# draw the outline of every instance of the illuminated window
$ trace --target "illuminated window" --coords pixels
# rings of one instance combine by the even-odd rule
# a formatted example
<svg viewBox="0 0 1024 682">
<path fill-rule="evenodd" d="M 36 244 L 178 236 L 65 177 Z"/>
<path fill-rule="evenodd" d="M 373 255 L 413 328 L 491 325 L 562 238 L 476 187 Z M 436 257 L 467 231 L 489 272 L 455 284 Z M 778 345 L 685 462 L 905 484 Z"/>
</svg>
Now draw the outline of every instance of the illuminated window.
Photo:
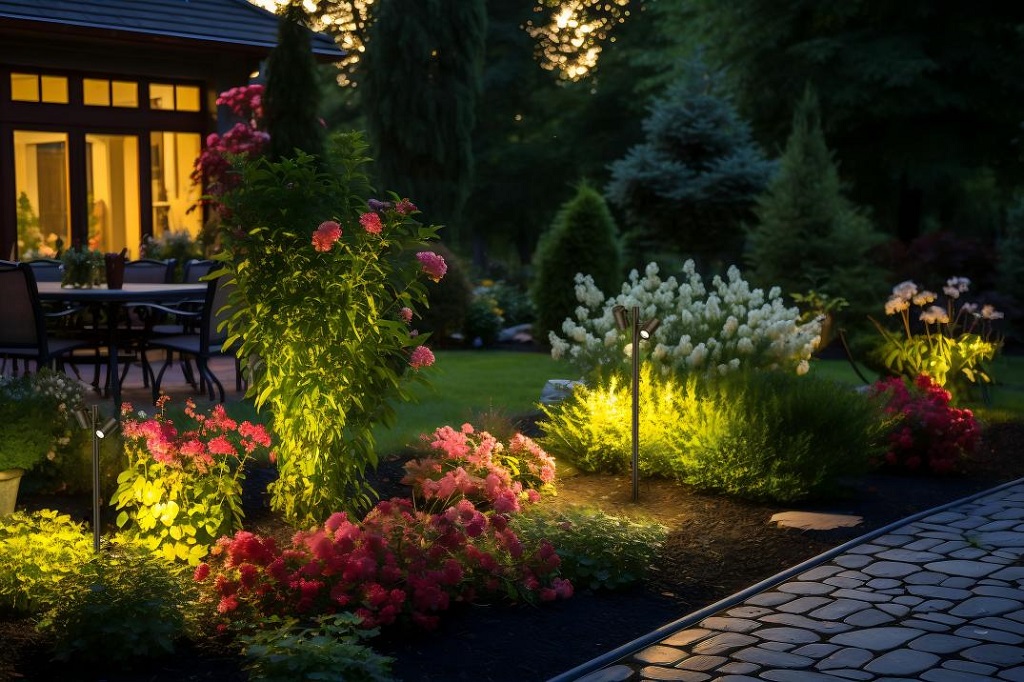
<svg viewBox="0 0 1024 682">
<path fill-rule="evenodd" d="M 151 181 L 153 189 L 153 236 L 159 238 L 169 231 L 179 232 L 185 230 L 194 238 L 198 236 L 202 225 L 202 211 L 191 210 L 199 200 L 200 188 L 192 183 L 190 176 L 194 162 L 201 152 L 201 137 L 199 133 L 161 132 L 152 132 L 150 137 L 151 153 Z"/>
<path fill-rule="evenodd" d="M 111 82 L 113 106 L 120 107 L 129 107 L 134 108 L 139 106 L 138 83 L 127 81 L 115 81 Z"/>
<path fill-rule="evenodd" d="M 200 90 L 198 86 L 152 83 L 149 87 L 150 106 L 154 109 L 184 111 L 200 111 Z"/>
<path fill-rule="evenodd" d="M 138 137 L 129 135 L 87 134 L 85 138 L 87 163 L 87 192 L 92 202 L 89 212 L 88 241 L 90 247 L 106 252 L 117 252 L 126 247 L 130 253 L 136 253 L 141 239 L 140 214 L 140 180 L 138 158 Z"/>
<path fill-rule="evenodd" d="M 87 78 L 83 80 L 83 100 L 85 105 L 94 106 L 110 106 L 109 80 L 91 79 Z"/>
<path fill-rule="evenodd" d="M 19 73 L 11 73 L 11 96 L 13 101 L 54 103 L 65 104 L 69 103 L 68 94 L 68 81 L 66 77 Z"/>
<path fill-rule="evenodd" d="M 83 82 L 83 100 L 85 105 L 92 106 L 109 106 L 131 108 L 138 108 L 138 84 L 130 81 L 112 81 L 104 79 L 93 79 L 85 78 Z"/>
<path fill-rule="evenodd" d="M 68 137 L 67 133 L 15 130 L 13 135 L 14 145 L 15 185 L 18 257 L 23 260 L 56 256 L 60 241 L 65 247 L 71 243 L 70 230 L 68 168 Z"/>
</svg>

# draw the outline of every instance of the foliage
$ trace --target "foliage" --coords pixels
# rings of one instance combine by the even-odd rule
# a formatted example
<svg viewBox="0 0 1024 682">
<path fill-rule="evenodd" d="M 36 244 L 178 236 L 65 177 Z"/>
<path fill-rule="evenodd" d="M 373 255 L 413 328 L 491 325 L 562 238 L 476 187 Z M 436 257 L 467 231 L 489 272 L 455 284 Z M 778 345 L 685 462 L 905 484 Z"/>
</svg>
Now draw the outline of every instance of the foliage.
<svg viewBox="0 0 1024 682">
<path fill-rule="evenodd" d="M 169 230 L 156 239 L 146 236 L 140 248 L 140 257 L 161 260 L 175 259 L 175 281 L 182 281 L 185 263 L 192 259 L 198 259 L 203 257 L 203 245 L 196 241 L 187 229 L 180 230 Z"/>
<path fill-rule="evenodd" d="M 508 281 L 484 279 L 476 288 L 474 293 L 478 296 L 493 299 L 503 319 L 504 324 L 509 326 L 532 322 L 535 320 L 536 315 L 534 307 L 528 293 L 521 287 Z"/>
<path fill-rule="evenodd" d="M 647 360 L 663 372 L 721 374 L 741 368 L 777 368 L 805 373 L 808 368 L 807 362 L 818 341 L 820 327 L 817 321 L 798 324 L 799 310 L 784 306 L 779 288 L 751 290 L 737 268 L 729 267 L 726 281 L 716 275 L 708 291 L 692 260 L 687 260 L 681 271 L 686 280 L 679 284 L 673 275 L 662 281 L 657 263 L 648 264 L 643 279 L 635 269 L 616 297 L 607 299 L 590 277 L 576 277 L 576 296 L 580 304 L 573 318 L 566 319 L 561 328 L 564 338 L 552 333 L 550 337 L 553 358 L 567 357 L 575 367 L 588 374 L 602 367 L 608 370 L 620 369 L 631 352 L 631 333 L 617 329 L 612 310 L 615 305 L 640 308 L 641 319 L 660 318 L 661 324 L 651 337 L 653 347 Z"/>
<path fill-rule="evenodd" d="M 294 157 L 297 149 L 319 159 L 323 158 L 325 143 L 323 125 L 319 117 L 320 93 L 305 11 L 300 3 L 289 3 L 279 17 L 277 42 L 267 61 L 267 84 L 264 101 L 267 131 L 270 137 L 267 153 L 272 160 Z"/>
<path fill-rule="evenodd" d="M 26 469 L 38 468 L 41 474 L 51 478 L 62 479 L 72 470 L 85 442 L 85 435 L 73 420 L 73 411 L 84 408 L 84 395 L 80 384 L 65 375 L 42 367 L 34 374 L 17 377 L 0 376 L 0 470 L 15 468 Z"/>
<path fill-rule="evenodd" d="M 961 276 L 948 279 L 943 289 L 945 305 L 938 305 L 938 294 L 927 290 L 920 290 L 913 281 L 905 281 L 895 286 L 885 308 L 887 315 L 899 315 L 903 331 L 893 333 L 871 318 L 882 337 L 871 355 L 891 373 L 913 380 L 920 374 L 927 374 L 940 386 L 948 385 L 960 398 L 975 385 L 992 383 L 983 363 L 993 361 L 1002 341 L 993 335 L 992 323 L 1004 316 L 990 305 L 979 306 L 973 303 L 959 301 L 961 295 L 969 290 L 970 280 Z M 910 310 L 913 305 L 921 309 L 912 327 Z"/>
<path fill-rule="evenodd" d="M 44 235 L 41 229 L 39 217 L 35 212 L 27 193 L 21 191 L 18 196 L 16 203 L 16 221 L 18 240 L 18 258 L 23 261 L 27 261 L 37 258 L 57 258 L 61 255 L 58 250 L 61 244 L 57 234 L 53 232 Z"/>
<path fill-rule="evenodd" d="M 782 156 L 780 170 L 757 201 L 755 211 L 757 222 L 749 230 L 745 257 L 750 266 L 749 275 L 758 285 L 776 285 L 790 294 L 813 288 L 826 295 L 848 299 L 853 319 L 860 320 L 879 290 L 882 274 L 870 252 L 884 240 L 883 236 L 875 230 L 868 218 L 843 196 L 836 165 L 826 145 L 816 96 L 808 89 L 794 111 L 792 129 Z"/>
<path fill-rule="evenodd" d="M 873 394 L 881 396 L 885 403 L 885 411 L 893 420 L 882 464 L 890 468 L 914 472 L 924 471 L 934 474 L 948 474 L 957 471 L 962 463 L 974 453 L 979 443 L 980 430 L 972 412 L 968 409 L 959 409 L 951 406 L 951 394 L 929 376 L 921 373 L 911 383 L 900 377 L 892 377 L 878 381 L 870 387 Z"/>
<path fill-rule="evenodd" d="M 228 342 L 241 358 L 259 357 L 260 366 L 248 388 L 258 408 L 269 407 L 273 415 L 280 477 L 271 485 L 271 507 L 292 521 L 322 519 L 337 509 L 359 510 L 368 508 L 371 490 L 363 477 L 366 467 L 377 464 L 372 434 L 374 423 L 392 424 L 394 400 L 408 399 L 403 384 L 409 367 L 422 367 L 434 358 L 408 325 L 426 298 L 422 279 L 441 280 L 447 268 L 443 258 L 425 249 L 437 230 L 414 221 L 415 206 L 408 199 L 385 201 L 364 199 L 369 190 L 363 171 L 365 144 L 356 134 L 335 137 L 327 170 L 319 170 L 315 160 L 305 154 L 278 162 L 263 160 L 243 165 L 240 187 L 221 198 L 235 228 L 227 232 L 222 260 L 234 284 L 229 300 Z"/>
<path fill-rule="evenodd" d="M 600 288 L 608 289 L 619 283 L 622 258 L 615 222 L 604 200 L 598 192 L 586 183 L 581 183 L 572 199 L 563 205 L 547 233 L 542 236 L 534 256 L 535 276 L 530 289 L 530 295 L 538 314 L 534 327 L 535 338 L 544 339 L 549 333 L 560 329 L 562 320 L 571 315 L 576 306 L 572 283 L 577 272 L 590 276 Z"/>
<path fill-rule="evenodd" d="M 337 613 L 316 618 L 311 626 L 305 626 L 296 619 L 274 617 L 264 620 L 254 633 L 239 635 L 237 641 L 243 647 L 244 667 L 254 682 L 292 682 L 296 680 L 318 680 L 340 682 L 355 680 L 366 682 L 386 682 L 393 679 L 390 674 L 391 658 L 380 656 L 362 642 L 376 635 L 377 629 L 367 630 L 360 627 L 358 617 L 348 613 Z"/>
<path fill-rule="evenodd" d="M 423 439 L 429 446 L 428 456 L 408 461 L 405 465 L 406 475 L 402 482 L 412 486 L 414 501 L 422 505 L 423 510 L 436 513 L 452 506 L 459 500 L 469 500 L 479 509 L 493 508 L 496 512 L 505 514 L 520 511 L 522 502 L 538 502 L 541 491 L 552 490 L 555 476 L 555 462 L 534 441 L 517 432 L 506 445 L 486 431 L 478 431 L 467 422 L 457 431 L 449 426 L 442 427 Z"/>
<path fill-rule="evenodd" d="M 921 235 L 906 243 L 894 239 L 885 245 L 880 255 L 882 264 L 895 280 L 932 281 L 952 272 L 971 279 L 973 290 L 988 292 L 995 286 L 996 269 L 992 265 L 1002 256 L 1002 252 L 996 253 L 991 243 L 982 240 L 976 235 L 961 235 L 949 229 L 939 229 Z"/>
<path fill-rule="evenodd" d="M 427 216 L 446 225 L 446 241 L 459 243 L 461 213 L 473 181 L 473 155 L 471 146 L 486 33 L 486 4 L 484 0 L 428 0 L 414 3 L 381 3 L 376 7 L 359 80 L 368 133 L 376 161 L 376 174 L 382 185 L 423 199 Z"/>
<path fill-rule="evenodd" d="M 18 512 L 0 518 L 0 610 L 11 610 L 29 613 L 40 613 L 62 598 L 60 583 L 76 572 L 93 554 L 92 538 L 85 533 L 82 525 L 73 521 L 70 516 L 51 510 L 43 510 L 30 513 Z"/>
<path fill-rule="evenodd" d="M 443 244 L 437 243 L 432 246 L 433 250 L 443 257 L 448 266 L 448 270 L 444 278 L 439 282 L 425 281 L 427 304 L 418 314 L 419 319 L 412 324 L 420 333 L 430 333 L 433 345 L 444 347 L 456 342 L 465 325 L 472 299 L 472 287 L 463 261 Z"/>
<path fill-rule="evenodd" d="M 348 610 L 354 612 L 365 628 L 389 625 L 401 619 L 431 630 L 437 625 L 439 614 L 456 602 L 487 598 L 537 598 L 544 600 L 571 596 L 572 584 L 555 577 L 559 559 L 548 542 L 528 550 L 508 526 L 508 517 L 499 513 L 484 515 L 466 499 L 436 515 L 414 510 L 410 500 L 396 498 L 378 503 L 359 524 L 342 512 L 332 515 L 322 528 L 296 533 L 289 548 L 279 551 L 274 540 L 243 531 L 220 541 L 208 564 L 199 565 L 195 579 L 211 587 L 221 616 L 234 622 L 249 622 L 270 615 L 313 615 Z"/>
<path fill-rule="evenodd" d="M 104 260 L 103 255 L 100 251 L 83 246 L 76 247 L 72 245 L 63 252 L 61 256 L 64 272 L 61 286 L 69 286 L 77 288 L 90 287 L 100 278 L 104 277 Z"/>
<path fill-rule="evenodd" d="M 702 383 L 693 377 L 683 383 L 645 370 L 641 386 L 640 445 L 640 472 L 677 478 L 698 488 L 719 491 L 747 499 L 789 502 L 830 493 L 841 477 L 864 470 L 880 436 L 882 422 L 877 406 L 850 390 L 836 390 L 834 383 L 780 372 L 740 372 Z M 569 400 L 545 410 L 543 446 L 557 458 L 565 457 L 585 470 L 619 472 L 629 469 L 632 449 L 629 387 L 612 380 L 605 386 L 577 389 Z"/>
<path fill-rule="evenodd" d="M 152 555 L 146 547 L 132 542 L 118 542 L 82 565 L 59 584 L 59 598 L 40 623 L 40 629 L 56 637 L 55 654 L 57 659 L 96 663 L 101 662 L 129 665 L 134 661 L 173 653 L 175 641 L 183 635 L 185 624 L 183 612 L 188 598 L 187 586 L 166 562 Z"/>
<path fill-rule="evenodd" d="M 143 421 L 127 418 L 121 423 L 130 466 L 118 477 L 118 487 L 111 502 L 119 511 L 115 522 L 132 537 L 140 539 L 151 550 L 170 560 L 184 560 L 196 565 L 218 538 L 241 528 L 243 518 L 241 485 L 245 475 L 245 465 L 260 448 L 270 448 L 270 438 L 265 428 L 246 421 L 239 423 L 227 416 L 222 405 L 215 405 L 208 415 L 197 411 L 190 398 L 186 403 L 185 423 L 174 424 L 163 411 L 168 398 L 164 395 L 158 403 L 159 412 L 154 418 Z M 132 413 L 127 404 L 122 414 L 126 418 Z"/>
<path fill-rule="evenodd" d="M 748 217 L 755 198 L 765 187 L 774 173 L 776 164 L 768 160 L 753 139 L 749 126 L 739 115 L 723 88 L 722 74 L 709 70 L 698 57 L 691 62 L 682 78 L 668 87 L 663 96 L 654 100 L 643 123 L 645 141 L 632 147 L 625 156 L 611 164 L 611 179 L 607 188 L 609 199 L 624 210 L 633 234 L 684 254 L 693 254 L 702 259 L 730 261 L 738 255 L 742 246 L 741 222 Z"/>
<path fill-rule="evenodd" d="M 491 347 L 496 342 L 504 324 L 503 312 L 497 300 L 481 287 L 476 287 L 466 315 L 463 333 L 474 347 Z"/>
<path fill-rule="evenodd" d="M 238 159 L 249 159 L 258 157 L 269 142 L 269 136 L 263 129 L 263 102 L 264 86 L 257 84 L 232 88 L 221 93 L 216 101 L 217 106 L 226 106 L 239 120 L 232 128 L 222 135 L 215 133 L 208 135 L 202 152 L 196 160 L 190 177 L 192 181 L 205 187 L 208 194 L 217 197 L 236 186 L 239 178 L 232 170 L 232 163 Z"/>
<path fill-rule="evenodd" d="M 621 588 L 640 582 L 655 563 L 667 535 L 667 529 L 659 523 L 610 515 L 596 509 L 574 507 L 557 510 L 539 506 L 513 517 L 511 526 L 525 543 L 547 539 L 555 548 L 561 560 L 559 571 L 562 577 L 571 581 L 574 585 L 592 590 Z"/>
</svg>

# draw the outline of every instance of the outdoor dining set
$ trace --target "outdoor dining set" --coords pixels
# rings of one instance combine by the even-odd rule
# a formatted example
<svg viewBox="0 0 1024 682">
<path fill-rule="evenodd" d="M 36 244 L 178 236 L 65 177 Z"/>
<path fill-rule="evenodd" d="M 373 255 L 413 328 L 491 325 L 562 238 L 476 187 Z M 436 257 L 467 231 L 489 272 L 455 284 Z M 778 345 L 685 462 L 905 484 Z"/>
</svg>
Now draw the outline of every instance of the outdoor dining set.
<svg viewBox="0 0 1024 682">
<path fill-rule="evenodd" d="M 0 371 L 13 373 L 32 364 L 65 369 L 81 377 L 81 367 L 92 367 L 92 386 L 120 406 L 121 387 L 132 364 L 141 366 L 144 386 L 150 387 L 156 403 L 165 372 L 177 358 L 181 361 L 186 380 L 215 400 L 214 387 L 223 403 L 224 387 L 209 367 L 209 358 L 223 354 L 227 333 L 221 324 L 229 313 L 228 298 L 231 288 L 224 276 L 212 277 L 215 263 L 205 260 L 185 261 L 178 276 L 175 260 L 141 259 L 124 263 L 122 281 L 89 286 L 66 286 L 61 260 L 0 261 Z M 163 363 L 158 370 L 150 364 L 150 352 L 164 354 Z M 236 390 L 241 379 L 236 372 Z"/>
</svg>

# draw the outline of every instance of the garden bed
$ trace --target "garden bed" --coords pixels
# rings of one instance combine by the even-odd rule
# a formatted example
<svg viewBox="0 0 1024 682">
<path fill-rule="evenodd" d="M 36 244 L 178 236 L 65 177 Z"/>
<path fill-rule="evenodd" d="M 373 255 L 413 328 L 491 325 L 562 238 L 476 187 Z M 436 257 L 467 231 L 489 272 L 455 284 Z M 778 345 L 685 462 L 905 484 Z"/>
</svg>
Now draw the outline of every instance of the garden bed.
<svg viewBox="0 0 1024 682">
<path fill-rule="evenodd" d="M 671 533 L 655 570 L 642 586 L 621 592 L 595 593 L 579 588 L 573 598 L 539 606 L 475 605 L 452 609 L 435 632 L 392 631 L 375 642 L 375 648 L 395 658 L 394 678 L 411 682 L 543 680 L 564 671 L 854 537 L 915 513 L 1024 475 L 1024 459 L 1020 455 L 1024 424 L 1010 423 L 989 427 L 970 476 L 937 478 L 873 474 L 851 483 L 849 497 L 804 508 L 863 516 L 861 526 L 824 531 L 802 531 L 779 528 L 769 523 L 772 514 L 796 508 L 753 504 L 700 493 L 668 481 L 641 481 L 639 502 L 632 503 L 630 476 L 576 476 L 560 480 L 558 497 L 542 504 L 592 506 L 612 514 L 637 514 L 652 517 L 669 527 Z M 102 670 L 60 667 L 49 663 L 44 640 L 35 634 L 29 621 L 0 621 L 0 640 L 8 644 L 0 653 L 0 679 L 127 680 L 244 680 L 236 659 L 213 643 L 186 647 L 171 659 L 137 671 Z M 254 472 L 247 502 L 250 523 L 260 532 L 284 531 L 261 505 L 260 489 L 268 476 Z M 389 493 L 401 492 L 401 458 L 388 458 L 378 472 L 378 485 Z M 58 506 L 82 519 L 89 517 L 89 500 L 32 498 L 31 507 Z"/>
</svg>

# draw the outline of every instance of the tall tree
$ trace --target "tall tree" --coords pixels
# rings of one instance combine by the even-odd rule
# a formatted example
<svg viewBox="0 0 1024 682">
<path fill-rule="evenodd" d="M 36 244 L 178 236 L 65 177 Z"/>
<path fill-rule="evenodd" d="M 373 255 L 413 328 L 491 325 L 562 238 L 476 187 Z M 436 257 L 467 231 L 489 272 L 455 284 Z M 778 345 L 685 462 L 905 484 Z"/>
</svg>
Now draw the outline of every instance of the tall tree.
<svg viewBox="0 0 1024 682">
<path fill-rule="evenodd" d="M 991 167 L 1005 187 L 1020 181 L 1020 123 L 1024 109 L 1024 34 L 1024 4 L 1004 2 L 961 3 L 944 0 L 914 0 L 907 2 L 821 2 L 817 0 L 685 0 L 686 13 L 678 17 L 678 26 L 691 32 L 691 40 L 703 43 L 713 64 L 727 64 L 741 111 L 752 120 L 756 133 L 765 144 L 777 144 L 787 133 L 791 108 L 808 82 L 818 91 L 829 138 L 846 176 L 854 179 L 855 199 L 871 204 L 878 219 L 907 241 L 919 233 L 928 217 L 941 224 L 950 219 L 951 210 L 971 197 L 965 185 Z"/>
<path fill-rule="evenodd" d="M 286 6 L 279 19 L 278 44 L 272 51 L 267 64 L 267 85 L 264 97 L 265 124 L 270 137 L 267 155 L 271 160 L 292 157 L 297 149 L 319 158 L 323 157 L 325 140 L 324 129 L 319 117 L 320 91 L 316 66 L 312 53 L 306 15 L 298 1 Z"/>
<path fill-rule="evenodd" d="M 863 314 L 878 302 L 886 283 L 869 252 L 885 238 L 874 229 L 869 219 L 842 195 L 837 167 L 825 142 L 817 99 L 808 88 L 792 116 L 792 129 L 783 154 L 779 171 L 756 204 L 757 223 L 750 229 L 746 255 L 751 280 L 764 287 L 779 286 L 785 294 L 803 293 L 810 290 L 851 301 L 851 313 Z"/>
<path fill-rule="evenodd" d="M 632 147 L 624 157 L 612 164 L 610 181 L 606 190 L 610 200 L 625 211 L 635 244 L 651 244 L 706 261 L 731 262 L 738 258 L 743 242 L 741 223 L 748 215 L 755 198 L 765 187 L 776 167 L 754 142 L 748 124 L 740 118 L 728 97 L 720 92 L 721 75 L 709 71 L 699 59 L 694 59 L 685 77 L 670 87 L 664 96 L 654 101 L 644 122 L 645 141 Z"/>
<path fill-rule="evenodd" d="M 362 64 L 361 87 L 369 137 L 372 143 L 378 179 L 382 186 L 412 197 L 431 222 L 445 223 L 447 240 L 457 242 L 462 210 L 468 196 L 473 176 L 472 134 L 487 24 L 485 0 L 377 0 L 368 46 Z"/>
</svg>

